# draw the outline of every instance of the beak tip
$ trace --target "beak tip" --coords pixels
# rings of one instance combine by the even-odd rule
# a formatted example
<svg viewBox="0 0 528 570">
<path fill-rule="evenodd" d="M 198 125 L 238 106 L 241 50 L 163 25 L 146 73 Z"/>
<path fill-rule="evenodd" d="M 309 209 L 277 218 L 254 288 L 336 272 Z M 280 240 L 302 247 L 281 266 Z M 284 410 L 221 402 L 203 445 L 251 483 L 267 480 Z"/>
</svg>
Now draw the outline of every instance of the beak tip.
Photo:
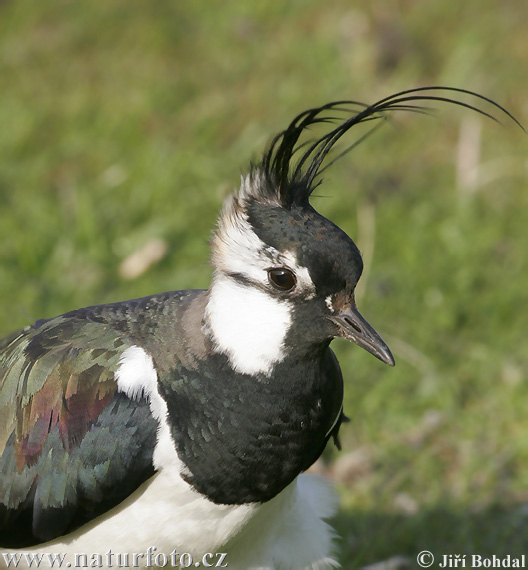
<svg viewBox="0 0 528 570">
<path fill-rule="evenodd" d="M 376 355 L 380 361 L 381 360 L 384 363 L 392 367 L 395 366 L 395 360 L 389 348 L 385 345 L 380 353 Z"/>
<path fill-rule="evenodd" d="M 348 339 L 367 351 L 384 363 L 390 366 L 395 366 L 395 360 L 389 348 L 378 334 L 362 316 L 355 306 L 350 306 L 341 311 L 341 313 L 331 318 L 339 327 L 341 332 L 340 336 Z"/>
</svg>

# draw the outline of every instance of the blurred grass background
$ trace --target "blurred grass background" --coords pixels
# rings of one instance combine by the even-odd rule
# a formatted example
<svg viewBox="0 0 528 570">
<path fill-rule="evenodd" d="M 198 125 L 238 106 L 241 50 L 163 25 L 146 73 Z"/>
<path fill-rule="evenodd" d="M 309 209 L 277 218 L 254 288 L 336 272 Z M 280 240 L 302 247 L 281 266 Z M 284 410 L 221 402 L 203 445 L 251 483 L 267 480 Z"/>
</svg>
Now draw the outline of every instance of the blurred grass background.
<svg viewBox="0 0 528 570">
<path fill-rule="evenodd" d="M 221 2 L 142 2 L 138 0 L 37 2 L 4 0 L 0 5 L 0 336 L 39 318 L 54 316 L 76 307 L 136 297 L 166 290 L 209 286 L 208 238 L 223 198 L 238 184 L 239 176 L 295 114 L 309 107 L 344 97 L 370 102 L 402 89 L 431 84 L 443 84 L 475 90 L 498 101 L 528 124 L 528 3 L 485 0 L 478 2 L 363 1 Z M 334 342 L 346 379 L 346 409 L 352 420 L 343 430 L 344 452 L 327 454 L 326 470 L 337 479 L 343 506 L 336 520 L 342 564 L 348 569 L 401 555 L 413 560 L 423 548 L 435 553 L 517 555 L 528 552 L 528 246 L 527 137 L 508 120 L 506 129 L 464 110 L 438 105 L 437 118 L 401 114 L 329 170 L 313 204 L 356 239 L 368 265 L 360 290 L 359 308 L 392 347 L 398 366 L 391 370 L 351 344 Z"/>
</svg>

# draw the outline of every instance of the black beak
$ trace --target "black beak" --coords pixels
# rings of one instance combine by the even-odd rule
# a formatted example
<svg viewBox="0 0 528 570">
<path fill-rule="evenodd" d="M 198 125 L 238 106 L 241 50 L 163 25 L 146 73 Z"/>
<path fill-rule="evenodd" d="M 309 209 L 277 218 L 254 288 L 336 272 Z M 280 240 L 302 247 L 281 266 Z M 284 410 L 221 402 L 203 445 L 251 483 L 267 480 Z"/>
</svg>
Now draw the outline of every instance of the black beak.
<svg viewBox="0 0 528 570">
<path fill-rule="evenodd" d="M 363 348 L 383 362 L 391 366 L 395 364 L 394 358 L 389 348 L 377 333 L 359 312 L 355 306 L 350 305 L 337 315 L 330 317 L 331 320 L 337 324 L 340 330 L 340 336 L 354 342 L 359 346 Z"/>
</svg>

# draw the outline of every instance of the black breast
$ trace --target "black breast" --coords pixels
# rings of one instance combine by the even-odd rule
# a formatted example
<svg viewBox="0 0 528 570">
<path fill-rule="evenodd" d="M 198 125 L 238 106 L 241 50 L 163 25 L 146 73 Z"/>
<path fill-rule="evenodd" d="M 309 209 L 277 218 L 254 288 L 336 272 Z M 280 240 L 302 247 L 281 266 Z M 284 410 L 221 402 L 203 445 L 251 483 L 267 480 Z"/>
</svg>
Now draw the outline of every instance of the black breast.
<svg viewBox="0 0 528 570">
<path fill-rule="evenodd" d="M 277 366 L 272 377 L 242 375 L 234 373 L 223 355 L 212 355 L 197 371 L 178 367 L 162 384 L 163 394 L 167 402 L 173 437 L 180 457 L 189 471 L 183 476 L 197 490 L 218 504 L 238 504 L 267 501 L 274 497 L 320 456 L 327 442 L 331 428 L 340 413 L 343 395 L 342 377 L 336 359 L 328 348 L 319 360 L 293 366 L 285 362 Z"/>
</svg>

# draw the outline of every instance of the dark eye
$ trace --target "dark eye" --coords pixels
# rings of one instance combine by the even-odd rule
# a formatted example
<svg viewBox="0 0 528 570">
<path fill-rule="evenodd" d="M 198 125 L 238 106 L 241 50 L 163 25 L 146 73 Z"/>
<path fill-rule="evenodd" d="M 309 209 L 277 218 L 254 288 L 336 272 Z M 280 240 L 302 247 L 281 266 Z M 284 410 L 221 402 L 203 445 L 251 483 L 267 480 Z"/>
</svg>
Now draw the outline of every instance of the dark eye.
<svg viewBox="0 0 528 570">
<path fill-rule="evenodd" d="M 290 270 L 282 268 L 268 270 L 268 277 L 271 284 L 276 288 L 282 291 L 290 291 L 295 287 L 296 283 L 296 279 L 294 274 Z"/>
</svg>

